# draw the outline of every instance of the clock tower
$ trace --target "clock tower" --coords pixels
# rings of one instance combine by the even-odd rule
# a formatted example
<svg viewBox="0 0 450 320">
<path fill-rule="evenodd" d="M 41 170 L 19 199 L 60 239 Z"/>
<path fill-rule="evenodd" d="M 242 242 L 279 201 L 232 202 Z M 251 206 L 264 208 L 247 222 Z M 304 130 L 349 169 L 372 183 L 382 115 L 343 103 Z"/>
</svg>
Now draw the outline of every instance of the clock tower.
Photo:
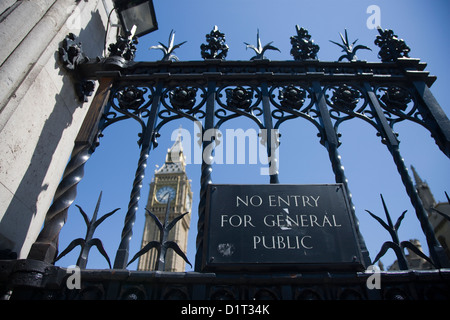
<svg viewBox="0 0 450 320">
<path fill-rule="evenodd" d="M 146 208 L 155 215 L 163 224 L 165 216 L 167 201 L 171 201 L 170 205 L 169 222 L 178 216 L 186 212 L 189 212 L 170 230 L 168 240 L 176 242 L 184 253 L 186 254 L 188 234 L 190 224 L 192 201 L 192 193 L 190 183 L 185 170 L 185 158 L 182 147 L 181 137 L 180 134 L 172 147 L 168 150 L 165 162 L 162 167 L 156 170 L 151 184 Z M 145 224 L 141 248 L 151 241 L 159 241 L 160 237 L 160 232 L 153 219 L 146 213 Z M 185 272 L 185 262 L 182 257 L 178 256 L 173 250 L 169 249 L 166 254 L 165 271 L 178 272 Z M 156 249 L 152 249 L 140 257 L 137 270 L 146 271 L 155 270 L 156 261 L 158 260 L 158 253 Z"/>
</svg>

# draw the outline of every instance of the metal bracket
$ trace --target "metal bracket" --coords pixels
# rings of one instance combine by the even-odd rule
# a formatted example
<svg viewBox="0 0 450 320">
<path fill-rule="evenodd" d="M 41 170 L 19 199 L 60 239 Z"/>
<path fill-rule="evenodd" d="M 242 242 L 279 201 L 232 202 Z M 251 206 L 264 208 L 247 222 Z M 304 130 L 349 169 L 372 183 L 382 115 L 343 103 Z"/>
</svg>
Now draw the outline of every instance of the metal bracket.
<svg viewBox="0 0 450 320">
<path fill-rule="evenodd" d="M 69 33 L 62 42 L 62 43 L 59 49 L 59 54 L 60 60 L 66 70 L 70 72 L 74 76 L 75 80 L 75 88 L 79 101 L 84 102 L 88 102 L 88 97 L 92 95 L 94 91 L 95 86 L 95 82 L 92 80 L 87 80 L 82 78 L 77 71 L 78 66 L 84 63 L 89 62 L 90 59 L 83 53 L 82 45 L 77 36 L 76 37 L 73 33 Z"/>
</svg>

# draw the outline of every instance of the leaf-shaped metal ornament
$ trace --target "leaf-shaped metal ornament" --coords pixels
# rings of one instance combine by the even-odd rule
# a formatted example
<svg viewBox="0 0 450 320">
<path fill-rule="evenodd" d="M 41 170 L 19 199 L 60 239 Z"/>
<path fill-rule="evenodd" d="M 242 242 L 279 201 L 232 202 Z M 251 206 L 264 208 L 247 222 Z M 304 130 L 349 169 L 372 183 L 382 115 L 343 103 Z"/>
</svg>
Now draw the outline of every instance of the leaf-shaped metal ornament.
<svg viewBox="0 0 450 320">
<path fill-rule="evenodd" d="M 160 241 L 151 241 L 144 246 L 141 250 L 139 250 L 127 264 L 127 266 L 134 262 L 138 258 L 146 253 L 150 250 L 154 248 L 158 249 L 158 258 L 155 266 L 155 270 L 163 271 L 165 267 L 165 257 L 168 248 L 172 249 L 188 263 L 192 268 L 192 266 L 187 257 L 182 250 L 181 250 L 176 242 L 166 240 L 168 239 L 169 231 L 174 227 L 176 223 L 184 217 L 188 212 L 182 214 L 173 219 L 170 223 L 168 221 L 170 209 L 170 202 L 172 201 L 167 201 L 164 223 L 161 222 L 156 215 L 146 209 L 146 210 L 150 217 L 154 220 L 156 225 L 160 231 Z M 168 192 L 165 196 L 169 196 Z"/>
<path fill-rule="evenodd" d="M 256 55 L 250 59 L 253 60 L 260 60 L 267 59 L 264 55 L 265 51 L 270 50 L 275 50 L 281 52 L 279 49 L 271 45 L 273 41 L 266 44 L 267 45 L 262 46 L 259 33 L 259 28 L 257 31 L 257 46 L 244 42 L 246 45 L 247 50 L 249 48 L 255 51 Z"/>
<path fill-rule="evenodd" d="M 367 50 L 372 50 L 368 47 L 363 45 L 358 45 L 354 47 L 354 44 L 359 40 L 357 39 L 350 44 L 348 37 L 347 30 L 345 30 L 345 37 L 340 33 L 342 44 L 329 40 L 331 42 L 342 48 L 342 51 L 346 53 L 345 54 L 339 57 L 338 61 L 342 61 L 345 57 L 348 61 L 357 61 L 356 53 L 357 51 L 362 49 Z"/>
<path fill-rule="evenodd" d="M 185 263 L 186 261 L 192 268 L 192 266 L 187 257 L 184 253 L 180 248 L 176 242 L 172 241 L 167 241 L 165 244 L 167 247 L 173 250 L 180 256 L 184 259 Z"/>
<path fill-rule="evenodd" d="M 162 61 L 179 61 L 178 57 L 177 56 L 173 54 L 175 49 L 179 48 L 180 47 L 188 41 L 185 41 L 175 45 L 174 44 L 175 33 L 172 29 L 169 36 L 169 42 L 167 47 L 163 43 L 159 42 L 160 45 L 154 46 L 152 46 L 148 49 L 158 49 L 162 51 L 163 51 L 164 55 L 163 56 Z"/>
<path fill-rule="evenodd" d="M 400 244 L 399 238 L 397 233 L 402 221 L 404 218 L 407 211 L 406 209 L 396 221 L 395 225 L 393 225 L 387 206 L 382 195 L 380 195 L 388 223 L 386 223 L 380 218 L 367 210 L 366 211 L 375 219 L 389 232 L 391 236 L 393 241 L 388 241 L 384 242 L 380 251 L 374 259 L 373 264 L 377 262 L 387 251 L 389 249 L 393 249 L 397 257 L 398 265 L 400 270 L 405 270 L 409 269 L 408 264 L 406 257 L 404 253 L 404 248 L 407 248 L 416 254 L 420 257 L 424 259 L 434 266 L 435 266 L 431 259 L 428 257 L 419 249 L 412 243 L 408 241 L 402 241 Z"/>
<path fill-rule="evenodd" d="M 432 260 L 428 257 L 419 249 L 412 243 L 409 241 L 402 241 L 401 244 L 401 249 L 406 248 L 410 250 L 420 257 L 427 261 L 428 262 L 435 267 L 436 267 Z"/>
<path fill-rule="evenodd" d="M 388 209 L 383 197 L 380 193 L 380 195 L 388 224 L 380 218 L 374 214 L 367 210 L 364 210 L 367 212 L 385 228 L 389 233 L 391 235 L 392 241 L 388 241 L 384 242 L 380 251 L 373 262 L 374 263 L 380 259 L 387 251 L 389 248 L 393 249 L 397 257 L 400 270 L 404 270 L 408 269 L 407 261 L 399 241 L 398 233 L 397 232 L 400 225 L 407 211 L 404 211 L 398 219 L 395 225 L 393 225 Z"/>
<path fill-rule="evenodd" d="M 167 227 L 168 230 L 170 231 L 178 221 L 182 219 L 183 217 L 189 213 L 190 212 L 185 212 L 187 213 L 184 213 L 180 215 L 173 219 Z"/>
<path fill-rule="evenodd" d="M 163 226 L 157 216 L 155 215 L 147 209 L 145 207 L 145 211 L 146 210 L 148 215 L 153 219 L 156 225 L 160 231 L 161 233 L 163 230 Z"/>
<path fill-rule="evenodd" d="M 398 230 L 403 219 L 407 211 L 408 210 L 405 210 L 398 219 L 395 225 L 394 224 L 394 229 L 397 230 Z"/>
<path fill-rule="evenodd" d="M 387 230 L 389 231 L 390 227 L 380 218 L 374 214 L 369 211 L 370 210 L 364 210 L 367 212 L 376 220 Z"/>
<path fill-rule="evenodd" d="M 79 211 L 83 218 L 87 227 L 89 226 L 90 220 L 86 213 L 84 211 L 79 205 L 75 205 L 79 210 Z M 94 213 L 96 212 L 95 210 Z"/>
<path fill-rule="evenodd" d="M 159 254 L 161 247 L 160 242 L 156 241 L 151 241 L 145 245 L 142 249 L 138 251 L 128 263 L 127 266 L 134 262 L 134 261 L 142 255 L 146 253 L 153 248 L 156 248 Z"/>
<path fill-rule="evenodd" d="M 84 239 L 80 238 L 73 240 L 68 246 L 55 260 L 56 262 L 75 248 L 78 244 L 81 248 L 81 250 L 76 265 L 82 269 L 86 268 L 89 252 L 91 247 L 95 246 L 106 260 L 110 268 L 111 268 L 110 260 L 106 252 L 100 239 L 92 237 L 96 229 L 104 220 L 112 215 L 121 208 L 117 208 L 101 217 L 101 218 L 97 220 L 97 217 L 101 201 L 102 195 L 101 191 L 93 214 L 92 219 L 89 219 L 88 216 L 80 206 L 76 205 L 84 219 L 87 228 L 86 235 Z"/>
<path fill-rule="evenodd" d="M 75 239 L 56 257 L 55 262 L 59 260 L 70 252 L 76 247 L 79 245 L 82 246 L 85 244 L 85 239 L 79 238 Z"/>
<path fill-rule="evenodd" d="M 384 242 L 380 251 L 375 258 L 372 263 L 373 264 L 374 264 L 386 253 L 388 249 L 393 249 L 397 257 L 402 255 L 403 253 L 402 248 L 397 244 L 391 241 L 387 241 L 385 242 Z M 407 262 L 406 259 L 398 259 L 398 262 L 400 270 L 407 270 L 408 268 Z"/>
<path fill-rule="evenodd" d="M 103 246 L 102 242 L 97 238 L 93 238 L 95 239 L 91 239 L 87 244 L 90 247 L 95 246 L 100 253 L 106 260 L 108 264 L 110 269 L 112 268 L 110 260 Z"/>
</svg>

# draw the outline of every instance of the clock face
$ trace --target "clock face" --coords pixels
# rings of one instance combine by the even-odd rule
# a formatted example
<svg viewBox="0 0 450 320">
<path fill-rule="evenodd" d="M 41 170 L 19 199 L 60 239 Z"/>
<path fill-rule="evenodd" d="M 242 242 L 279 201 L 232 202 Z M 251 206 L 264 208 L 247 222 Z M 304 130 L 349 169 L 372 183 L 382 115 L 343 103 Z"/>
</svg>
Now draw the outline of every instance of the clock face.
<svg viewBox="0 0 450 320">
<path fill-rule="evenodd" d="M 170 198 L 170 200 L 173 200 L 175 197 L 176 193 L 175 189 L 169 186 L 165 186 L 160 188 L 159 188 L 156 193 L 156 198 L 158 202 L 163 203 L 167 203 L 168 198 Z"/>
</svg>

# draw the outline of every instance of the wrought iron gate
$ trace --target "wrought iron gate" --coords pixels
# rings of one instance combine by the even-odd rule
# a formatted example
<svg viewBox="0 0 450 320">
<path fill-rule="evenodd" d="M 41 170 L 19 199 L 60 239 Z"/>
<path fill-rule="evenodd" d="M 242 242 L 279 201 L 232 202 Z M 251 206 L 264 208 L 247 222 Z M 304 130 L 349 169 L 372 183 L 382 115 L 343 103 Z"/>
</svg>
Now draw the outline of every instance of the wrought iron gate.
<svg viewBox="0 0 450 320">
<path fill-rule="evenodd" d="M 224 36 L 216 27 L 207 37 L 207 43 L 201 46 L 203 61 L 176 61 L 171 47 L 166 48 L 164 60 L 153 62 L 132 62 L 136 44 L 132 40 L 122 39 L 110 48 L 110 57 L 96 61 L 87 61 L 80 50 L 69 51 L 79 45 L 73 35 L 66 39 L 61 53 L 67 66 L 77 71 L 81 98 L 88 94 L 92 80 L 98 80 L 100 84 L 85 121 L 76 140 L 73 152 L 46 218 L 44 226 L 27 259 L 18 261 L 0 261 L 2 290 L 12 298 L 63 299 L 103 298 L 110 299 L 264 299 L 394 299 L 449 298 L 450 272 L 448 259 L 436 238 L 401 155 L 394 125 L 402 121 L 411 121 L 428 129 L 441 151 L 450 157 L 450 122 L 429 89 L 435 79 L 425 69 L 425 64 L 408 57 L 409 48 L 389 30 L 380 30 L 375 42 L 380 48 L 381 62 L 358 61 L 350 47 L 343 57 L 350 61 L 327 62 L 316 60 L 318 48 L 306 30 L 297 27 L 297 35 L 291 37 L 293 61 L 271 61 L 264 58 L 264 51 L 275 47 L 255 48 L 256 56 L 250 61 L 225 61 L 227 47 L 224 42 Z M 270 183 L 279 183 L 274 149 L 278 147 L 278 131 L 286 121 L 307 121 L 315 126 L 321 143 L 327 150 L 336 181 L 343 184 L 350 200 L 351 196 L 339 152 L 340 141 L 337 133 L 340 124 L 349 120 L 362 120 L 371 125 L 389 150 L 427 240 L 431 261 L 437 269 L 430 271 L 405 271 L 398 273 L 380 273 L 384 286 L 382 290 L 370 290 L 365 284 L 371 273 L 310 273 L 291 275 L 282 274 L 253 276 L 200 273 L 205 216 L 206 187 L 212 182 L 213 166 L 204 159 L 201 168 L 201 181 L 197 243 L 196 272 L 178 274 L 130 271 L 125 270 L 130 257 L 129 248 L 147 161 L 152 148 L 156 147 L 160 129 L 170 121 L 185 118 L 200 124 L 202 132 L 220 128 L 222 124 L 238 117 L 245 117 L 252 120 L 264 133 L 270 169 Z M 139 139 L 140 155 L 119 246 L 114 263 L 114 272 L 106 270 L 81 270 L 82 289 L 69 290 L 65 282 L 69 275 L 65 269 L 53 266 L 57 253 L 58 235 L 66 220 L 68 208 L 75 199 L 77 185 L 84 175 L 84 165 L 96 148 L 98 139 L 105 128 L 121 120 L 131 118 L 138 122 L 142 128 Z M 367 268 L 371 263 L 362 235 L 358 232 L 358 240 L 364 256 L 364 264 Z M 203 140 L 203 150 L 211 148 L 212 140 Z M 396 250 L 401 260 L 402 250 Z"/>
</svg>

